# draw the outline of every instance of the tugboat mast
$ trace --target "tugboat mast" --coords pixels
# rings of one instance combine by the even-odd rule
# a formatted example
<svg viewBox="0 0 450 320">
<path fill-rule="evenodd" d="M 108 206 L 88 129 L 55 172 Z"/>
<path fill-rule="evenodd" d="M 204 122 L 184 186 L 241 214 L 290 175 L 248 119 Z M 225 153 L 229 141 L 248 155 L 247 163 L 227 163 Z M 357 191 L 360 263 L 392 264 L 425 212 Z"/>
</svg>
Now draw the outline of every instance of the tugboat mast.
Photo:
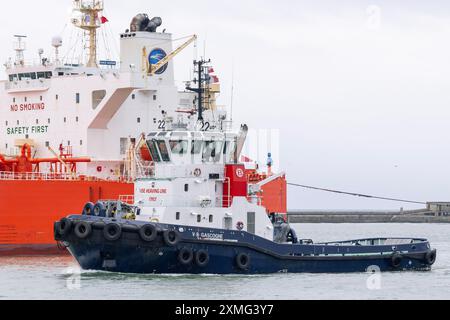
<svg viewBox="0 0 450 320">
<path fill-rule="evenodd" d="M 193 81 L 195 82 L 193 83 L 198 83 L 198 87 L 196 88 L 191 88 L 189 85 L 186 89 L 190 91 L 195 92 L 198 94 L 198 121 L 202 122 L 203 120 L 204 122 L 203 114 L 203 110 L 204 92 L 205 88 L 204 83 L 206 79 L 204 75 L 204 65 L 211 62 L 211 60 L 206 61 L 202 59 L 202 60 L 198 61 L 194 61 L 194 64 L 197 68 L 198 79 Z"/>
</svg>

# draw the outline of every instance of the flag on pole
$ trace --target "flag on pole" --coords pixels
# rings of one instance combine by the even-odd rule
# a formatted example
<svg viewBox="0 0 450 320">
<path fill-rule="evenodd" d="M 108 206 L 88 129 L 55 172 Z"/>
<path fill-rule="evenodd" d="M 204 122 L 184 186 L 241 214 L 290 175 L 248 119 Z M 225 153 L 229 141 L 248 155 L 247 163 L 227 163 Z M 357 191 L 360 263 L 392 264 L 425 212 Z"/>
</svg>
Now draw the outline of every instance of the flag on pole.
<svg viewBox="0 0 450 320">
<path fill-rule="evenodd" d="M 104 24 L 110 21 L 104 16 L 102 16 L 101 19 L 101 23 Z"/>
</svg>

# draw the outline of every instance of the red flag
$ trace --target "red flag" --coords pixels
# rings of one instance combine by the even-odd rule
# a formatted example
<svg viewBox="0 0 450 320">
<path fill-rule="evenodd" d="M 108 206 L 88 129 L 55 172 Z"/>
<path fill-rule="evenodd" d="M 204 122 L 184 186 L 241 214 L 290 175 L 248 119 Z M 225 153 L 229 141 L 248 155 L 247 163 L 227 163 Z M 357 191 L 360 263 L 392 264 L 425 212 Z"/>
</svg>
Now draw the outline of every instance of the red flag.
<svg viewBox="0 0 450 320">
<path fill-rule="evenodd" d="M 102 16 L 101 19 L 101 23 L 104 24 L 110 21 L 104 16 Z"/>
<path fill-rule="evenodd" d="M 210 67 L 208 71 L 209 73 L 210 74 L 215 73 L 215 71 L 212 67 L 211 68 Z"/>
</svg>

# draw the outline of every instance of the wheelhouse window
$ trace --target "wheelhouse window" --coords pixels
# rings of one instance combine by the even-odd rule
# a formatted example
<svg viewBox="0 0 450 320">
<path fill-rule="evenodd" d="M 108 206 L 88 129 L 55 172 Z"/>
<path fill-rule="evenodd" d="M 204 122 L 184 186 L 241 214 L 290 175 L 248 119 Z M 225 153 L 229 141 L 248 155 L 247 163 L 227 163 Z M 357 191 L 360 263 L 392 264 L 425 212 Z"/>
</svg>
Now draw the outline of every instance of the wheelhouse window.
<svg viewBox="0 0 450 320">
<path fill-rule="evenodd" d="M 188 141 L 184 140 L 171 140 L 170 143 L 170 147 L 173 154 L 183 155 L 187 154 L 188 148 Z"/>
<path fill-rule="evenodd" d="M 220 160 L 221 154 L 220 156 L 222 146 L 222 142 L 210 141 L 205 141 L 204 143 L 203 156 L 203 161 L 208 162 L 216 162 Z"/>
<path fill-rule="evenodd" d="M 161 155 L 162 161 L 166 162 L 170 162 L 171 161 L 170 158 L 166 143 L 164 140 L 158 140 L 157 143 L 157 145 Z"/>
<path fill-rule="evenodd" d="M 200 154 L 202 149 L 203 143 L 203 141 L 199 140 L 196 140 L 192 141 L 192 148 L 191 153 L 194 155 Z"/>
<path fill-rule="evenodd" d="M 154 162 L 161 162 L 161 158 L 158 151 L 156 144 L 156 142 L 152 140 L 148 140 L 147 143 L 149 150 L 151 154 L 151 156 Z"/>
</svg>

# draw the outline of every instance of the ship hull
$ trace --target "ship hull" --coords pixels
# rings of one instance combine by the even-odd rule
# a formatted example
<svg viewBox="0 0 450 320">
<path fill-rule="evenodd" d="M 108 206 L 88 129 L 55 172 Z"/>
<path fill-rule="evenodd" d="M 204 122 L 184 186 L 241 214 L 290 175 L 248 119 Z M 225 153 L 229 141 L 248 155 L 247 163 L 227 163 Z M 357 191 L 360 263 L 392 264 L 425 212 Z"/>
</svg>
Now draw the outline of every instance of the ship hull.
<svg viewBox="0 0 450 320">
<path fill-rule="evenodd" d="M 95 202 L 101 199 L 117 199 L 122 195 L 132 195 L 134 191 L 134 185 L 129 183 L 102 181 L 78 181 L 8 180 L 0 182 L 0 256 L 23 255 L 44 255 L 67 254 L 65 250 L 58 247 L 53 235 L 53 222 L 64 216 L 81 212 L 86 202 Z"/>
<path fill-rule="evenodd" d="M 73 231 L 62 237 L 55 231 L 55 237 L 63 241 L 83 269 L 124 273 L 147 274 L 248 274 L 297 273 L 343 273 L 375 271 L 429 271 L 434 261 L 426 260 L 433 255 L 435 260 L 436 252 L 430 250 L 428 242 L 396 246 L 394 253 L 392 246 L 370 246 L 366 247 L 348 246 L 335 247 L 323 244 L 311 245 L 298 244 L 294 245 L 280 244 L 243 232 L 162 225 L 155 225 L 160 232 L 157 238 L 150 243 L 143 241 L 138 231 L 141 224 L 128 222 L 122 225 L 122 231 L 120 239 L 113 241 L 105 240 L 104 231 L 106 225 L 118 223 L 110 220 L 100 220 L 89 217 L 71 217 L 73 228 L 82 221 L 92 225 L 92 231 L 88 238 L 80 239 Z M 162 234 L 170 230 L 180 234 L 179 241 L 174 245 L 169 245 Z M 207 253 L 207 264 L 201 265 L 195 257 L 198 252 Z"/>
</svg>

